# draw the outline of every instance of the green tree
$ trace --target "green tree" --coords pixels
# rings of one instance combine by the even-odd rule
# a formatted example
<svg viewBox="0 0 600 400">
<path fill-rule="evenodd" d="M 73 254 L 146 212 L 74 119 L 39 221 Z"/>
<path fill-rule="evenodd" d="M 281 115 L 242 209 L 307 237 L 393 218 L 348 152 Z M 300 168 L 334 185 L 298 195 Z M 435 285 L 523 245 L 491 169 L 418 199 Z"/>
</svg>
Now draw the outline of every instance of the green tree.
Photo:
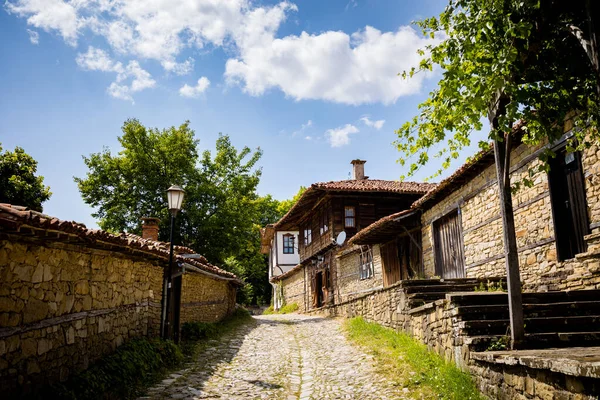
<svg viewBox="0 0 600 400">
<path fill-rule="evenodd" d="M 517 346 L 524 338 L 524 330 L 518 256 L 515 233 L 510 176 L 510 154 L 513 124 L 519 120 L 525 121 L 523 143 L 537 144 L 555 140 L 563 135 L 563 120 L 571 118 L 576 128 L 568 144 L 569 151 L 583 148 L 598 139 L 597 122 L 600 100 L 600 71 L 596 30 L 599 12 L 597 0 L 452 0 L 441 15 L 418 22 L 424 34 L 433 38 L 441 30 L 445 36 L 440 43 L 423 49 L 420 54 L 426 56 L 417 68 L 403 74 L 404 78 L 439 66 L 443 74 L 438 86 L 419 107 L 420 113 L 397 130 L 397 146 L 402 155 L 401 164 L 412 158 L 409 175 L 429 162 L 429 154 L 435 146 L 442 148 L 435 156 L 442 159 L 441 168 L 446 168 L 464 146 L 469 145 L 472 130 L 482 128 L 481 119 L 487 116 L 491 126 L 490 138 L 494 140 L 494 147 L 500 202 L 502 212 L 509 298 L 512 344 Z M 547 149 L 541 158 L 545 161 L 554 154 Z M 479 146 L 487 148 L 485 141 Z M 547 162 L 540 168 L 548 168 Z"/>
<path fill-rule="evenodd" d="M 7 151 L 3 152 L 0 144 L 0 203 L 7 203 L 29 207 L 30 209 L 42 212 L 42 204 L 49 199 L 51 195 L 50 188 L 44 185 L 42 176 L 36 176 L 37 168 L 37 162 L 20 147 L 16 147 L 14 152 Z"/>
<path fill-rule="evenodd" d="M 161 130 L 144 126 L 138 121 L 134 119 L 125 122 L 122 128 L 123 135 L 118 139 L 123 149 L 117 154 L 112 154 L 108 148 L 83 159 L 89 170 L 85 178 L 74 178 L 85 202 L 98 210 L 92 215 L 100 220 L 100 228 L 112 231 L 127 231 L 139 233 L 141 229 L 140 218 L 148 216 L 161 218 L 159 240 L 168 241 L 169 217 L 167 206 L 166 189 L 174 183 L 183 186 L 186 192 L 182 211 L 177 215 L 175 243 L 189 246 L 207 257 L 211 262 L 219 264 L 227 258 L 238 254 L 252 237 L 258 198 L 256 191 L 261 172 L 255 166 L 262 153 L 245 147 L 238 151 L 232 144 L 228 136 L 221 134 L 217 140 L 214 153 L 208 150 L 200 154 L 198 150 L 199 141 L 194 138 L 194 133 L 186 122 L 180 126 Z"/>
<path fill-rule="evenodd" d="M 515 121 L 526 120 L 524 143 L 534 144 L 559 138 L 563 134 L 562 121 L 574 111 L 573 119 L 576 126 L 597 125 L 600 85 L 600 73 L 598 69 L 597 20 L 599 12 L 597 0 L 452 0 L 440 16 L 426 19 L 418 22 L 425 35 L 433 37 L 444 31 L 440 43 L 421 50 L 421 54 L 425 56 L 419 67 L 403 73 L 404 77 L 431 70 L 436 66 L 441 69 L 442 77 L 436 89 L 431 92 L 429 98 L 419 105 L 419 114 L 396 131 L 399 139 L 395 142 L 401 154 L 400 163 L 410 162 L 409 176 L 430 161 L 430 154 L 442 159 L 437 174 L 459 155 L 459 151 L 470 143 L 471 132 L 482 129 L 482 119 L 493 113 L 491 138 L 503 139 L 503 132 L 510 132 Z M 575 135 L 570 145 L 574 149 L 589 144 L 588 134 L 597 130 L 574 130 Z M 486 148 L 488 142 L 481 142 L 481 147 Z M 553 155 L 548 151 L 543 158 Z"/>
</svg>

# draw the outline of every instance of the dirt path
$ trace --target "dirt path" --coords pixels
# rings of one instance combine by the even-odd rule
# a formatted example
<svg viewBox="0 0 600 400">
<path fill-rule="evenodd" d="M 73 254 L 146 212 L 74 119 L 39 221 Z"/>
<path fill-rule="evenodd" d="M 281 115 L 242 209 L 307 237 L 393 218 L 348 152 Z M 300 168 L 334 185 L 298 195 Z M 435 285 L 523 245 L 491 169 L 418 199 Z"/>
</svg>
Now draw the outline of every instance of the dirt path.
<svg viewBox="0 0 600 400">
<path fill-rule="evenodd" d="M 256 316 L 257 325 L 247 325 L 217 341 L 212 341 L 206 350 L 201 353 L 196 361 L 151 389 L 143 399 L 298 399 L 402 399 L 406 393 L 374 370 L 372 357 L 353 346 L 344 337 L 340 320 L 294 315 Z"/>
</svg>

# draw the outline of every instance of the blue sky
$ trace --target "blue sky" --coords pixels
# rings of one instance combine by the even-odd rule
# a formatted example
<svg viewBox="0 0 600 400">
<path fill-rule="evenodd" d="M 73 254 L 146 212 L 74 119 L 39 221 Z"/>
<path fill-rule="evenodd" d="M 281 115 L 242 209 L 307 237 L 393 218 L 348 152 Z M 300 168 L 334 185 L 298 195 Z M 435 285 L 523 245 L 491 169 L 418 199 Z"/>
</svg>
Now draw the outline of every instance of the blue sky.
<svg viewBox="0 0 600 400">
<path fill-rule="evenodd" d="M 447 2 L 443 0 L 400 1 L 356 0 L 299 1 L 289 2 L 234 0 L 225 2 L 214 0 L 9 0 L 0 11 L 0 88 L 0 141 L 5 150 L 21 146 L 39 162 L 39 170 L 54 196 L 43 206 L 45 212 L 63 219 L 76 220 L 95 227 L 92 210 L 82 201 L 72 176 L 83 177 L 87 171 L 81 157 L 108 147 L 116 153 L 121 124 L 128 118 L 137 118 L 146 126 L 164 128 L 190 120 L 202 149 L 212 149 L 219 132 L 229 135 L 236 146 L 259 147 L 265 152 L 260 162 L 263 172 L 259 192 L 283 199 L 291 197 L 301 185 L 348 178 L 353 158 L 367 159 L 366 172 L 371 178 L 396 179 L 405 172 L 396 161 L 400 154 L 393 148 L 394 130 L 416 113 L 417 106 L 436 85 L 436 74 L 424 75 L 405 83 L 396 74 L 418 62 L 415 50 L 428 43 L 409 25 L 412 20 L 438 14 Z M 434 164 L 413 179 L 422 179 L 437 169 Z M 448 172 L 457 167 L 471 149 Z"/>
</svg>

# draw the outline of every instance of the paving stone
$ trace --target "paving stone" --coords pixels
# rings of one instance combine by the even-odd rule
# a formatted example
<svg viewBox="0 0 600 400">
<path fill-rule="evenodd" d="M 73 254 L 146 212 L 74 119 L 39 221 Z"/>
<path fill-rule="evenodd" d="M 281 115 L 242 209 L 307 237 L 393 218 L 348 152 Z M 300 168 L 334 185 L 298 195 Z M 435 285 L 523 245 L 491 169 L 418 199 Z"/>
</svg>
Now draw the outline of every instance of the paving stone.
<svg viewBox="0 0 600 400">
<path fill-rule="evenodd" d="M 145 399 L 257 399 L 306 400 L 347 399 L 382 400 L 407 398 L 409 394 L 375 371 L 373 358 L 348 342 L 343 333 L 340 320 L 292 314 L 255 317 L 257 324 L 244 326 L 232 333 L 210 343 L 211 347 L 200 353 L 195 361 L 182 370 L 172 374 L 158 385 L 148 390 Z"/>
</svg>

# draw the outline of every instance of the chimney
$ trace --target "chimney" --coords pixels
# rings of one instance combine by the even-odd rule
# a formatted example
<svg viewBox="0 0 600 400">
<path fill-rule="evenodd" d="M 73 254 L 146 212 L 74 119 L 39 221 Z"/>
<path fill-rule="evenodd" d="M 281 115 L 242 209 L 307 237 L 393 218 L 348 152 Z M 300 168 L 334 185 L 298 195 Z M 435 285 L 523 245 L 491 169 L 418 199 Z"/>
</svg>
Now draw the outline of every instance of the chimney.
<svg viewBox="0 0 600 400">
<path fill-rule="evenodd" d="M 351 163 L 353 166 L 353 179 L 356 180 L 363 180 L 369 178 L 365 176 L 364 171 L 364 165 L 367 161 L 363 160 L 356 159 L 351 161 Z"/>
<path fill-rule="evenodd" d="M 142 219 L 143 223 L 142 224 L 142 238 L 151 240 L 158 241 L 159 224 L 160 220 L 159 218 L 146 217 Z"/>
</svg>

